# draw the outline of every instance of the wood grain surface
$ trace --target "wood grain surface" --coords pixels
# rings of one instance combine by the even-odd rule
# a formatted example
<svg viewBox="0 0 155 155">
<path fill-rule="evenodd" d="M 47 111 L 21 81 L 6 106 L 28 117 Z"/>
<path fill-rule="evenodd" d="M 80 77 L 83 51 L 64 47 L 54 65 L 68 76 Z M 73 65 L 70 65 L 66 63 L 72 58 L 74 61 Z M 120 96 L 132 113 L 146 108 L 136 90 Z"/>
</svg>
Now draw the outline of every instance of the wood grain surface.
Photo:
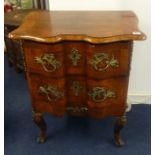
<svg viewBox="0 0 155 155">
<path fill-rule="evenodd" d="M 133 12 L 129 11 L 72 11 L 34 11 L 29 14 L 25 19 L 21 26 L 17 29 L 9 34 L 9 37 L 13 39 L 23 39 L 36 41 L 40 42 L 53 43 L 62 41 L 66 40 L 79 41 L 86 41 L 92 43 L 101 43 L 118 41 L 123 40 L 143 40 L 146 38 L 145 34 L 138 29 L 138 20 L 136 16 Z"/>
</svg>

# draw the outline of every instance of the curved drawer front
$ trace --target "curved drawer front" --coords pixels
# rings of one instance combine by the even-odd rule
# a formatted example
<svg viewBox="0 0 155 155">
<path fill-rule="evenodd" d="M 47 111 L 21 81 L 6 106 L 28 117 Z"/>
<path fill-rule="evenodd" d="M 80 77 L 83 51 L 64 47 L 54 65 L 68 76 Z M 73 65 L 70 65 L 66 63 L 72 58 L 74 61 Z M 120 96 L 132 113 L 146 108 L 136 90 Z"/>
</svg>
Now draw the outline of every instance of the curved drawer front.
<svg viewBox="0 0 155 155">
<path fill-rule="evenodd" d="M 86 82 L 85 77 L 81 76 L 70 76 L 68 77 L 67 77 L 66 81 L 67 85 L 66 83 L 67 99 L 67 105 L 70 106 L 82 106 L 82 107 L 86 106 L 86 96 L 87 98 L 86 94 L 87 96 L 86 89 Z"/>
<path fill-rule="evenodd" d="M 86 99 L 87 99 L 86 84 L 86 80 L 84 76 L 76 76 L 71 75 L 66 78 L 66 82 L 67 98 L 67 103 L 66 112 L 71 115 L 79 116 L 83 116 L 87 114 L 88 111 Z"/>
<path fill-rule="evenodd" d="M 127 75 L 129 72 L 130 55 L 130 51 L 129 48 L 131 48 L 130 44 L 127 42 L 120 42 L 118 43 L 114 43 L 98 45 L 93 45 L 89 44 L 87 48 L 86 57 L 87 55 L 86 70 L 87 76 L 90 77 L 94 78 L 99 79 L 107 78 L 122 75 Z"/>
<path fill-rule="evenodd" d="M 30 72 L 38 73 L 54 77 L 63 77 L 64 75 L 64 60 L 63 45 L 61 44 L 45 44 L 29 42 L 27 40 L 24 45 L 25 57 L 27 64 L 26 62 L 27 67 L 27 71 Z"/>
<path fill-rule="evenodd" d="M 46 75 L 53 77 L 64 77 L 66 74 L 71 75 L 86 75 L 89 77 L 97 79 L 102 79 L 112 77 L 129 74 L 130 54 L 131 45 L 129 42 L 125 42 L 111 43 L 99 45 L 94 45 L 86 43 L 78 42 L 68 42 L 56 44 L 35 43 L 33 42 L 27 41 L 24 43 L 25 59 L 26 59 L 27 71 L 30 72 L 38 73 Z"/>
<path fill-rule="evenodd" d="M 107 105 L 106 107 L 102 108 L 90 108 L 89 106 L 88 111 L 89 116 L 95 119 L 101 119 L 107 116 L 115 116 L 113 117 L 122 116 L 124 114 L 126 107 L 121 105 L 116 105 L 114 104 L 112 108 L 111 105 Z"/>
<path fill-rule="evenodd" d="M 52 112 L 59 113 L 59 111 L 65 113 L 66 101 L 65 81 L 66 80 L 62 78 L 60 79 L 53 79 L 45 77 L 39 77 L 35 75 L 30 74 L 28 77 L 28 80 L 30 88 L 29 88 L 31 93 L 33 104 L 33 108 L 38 111 L 43 112 Z"/>
<path fill-rule="evenodd" d="M 26 61 L 27 69 L 27 75 L 33 103 L 33 109 L 40 112 L 50 112 L 54 115 L 62 115 L 66 112 L 77 115 L 83 115 L 88 114 L 95 118 L 102 118 L 105 116 L 114 114 L 115 115 L 121 115 L 125 111 L 128 82 L 128 78 L 130 59 L 131 43 L 127 42 L 110 43 L 106 44 L 99 45 L 94 45 L 82 42 L 64 42 L 57 44 L 33 43 L 35 42 L 25 41 L 24 44 L 24 52 Z"/>
<path fill-rule="evenodd" d="M 109 79 L 100 81 L 90 80 L 88 78 L 87 83 L 87 87 L 88 99 L 87 103 L 89 108 L 105 108 L 108 106 L 112 108 L 117 105 L 118 106 L 125 106 L 126 104 L 127 89 L 128 85 L 128 79 L 127 77 L 123 77 L 121 78 Z"/>
</svg>

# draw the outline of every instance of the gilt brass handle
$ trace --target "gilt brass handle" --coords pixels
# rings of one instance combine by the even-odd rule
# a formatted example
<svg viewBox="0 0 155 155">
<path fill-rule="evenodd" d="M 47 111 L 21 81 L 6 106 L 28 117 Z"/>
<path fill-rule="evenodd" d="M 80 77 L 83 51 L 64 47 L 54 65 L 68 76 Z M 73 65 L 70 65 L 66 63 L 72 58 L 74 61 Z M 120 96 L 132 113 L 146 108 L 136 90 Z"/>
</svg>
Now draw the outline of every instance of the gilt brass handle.
<svg viewBox="0 0 155 155">
<path fill-rule="evenodd" d="M 106 70 L 107 68 L 112 67 L 118 67 L 119 65 L 118 60 L 114 58 L 114 56 L 111 57 L 113 58 L 109 58 L 108 55 L 102 52 L 103 53 L 96 53 L 94 54 L 92 59 L 88 61 L 88 65 L 89 64 L 96 70 L 102 72 Z M 104 67 L 99 67 L 101 63 L 105 63 Z"/>
<path fill-rule="evenodd" d="M 57 69 L 61 67 L 61 65 L 62 65 L 60 61 L 56 60 L 55 55 L 52 53 L 48 54 L 47 52 L 46 54 L 44 54 L 40 56 L 34 58 L 34 61 L 39 64 L 41 64 L 44 70 L 44 71 L 49 72 L 53 72 Z"/>
<path fill-rule="evenodd" d="M 88 92 L 88 94 L 94 102 L 98 102 L 97 103 L 105 101 L 106 99 L 115 97 L 115 92 L 109 89 L 107 89 L 103 87 L 94 87 L 93 89 Z"/>
<path fill-rule="evenodd" d="M 64 97 L 64 92 L 59 91 L 57 87 L 55 86 L 47 85 L 43 85 L 45 86 L 40 86 L 39 88 L 39 92 L 46 95 L 47 99 L 49 102 L 53 102 L 58 100 Z"/>
</svg>

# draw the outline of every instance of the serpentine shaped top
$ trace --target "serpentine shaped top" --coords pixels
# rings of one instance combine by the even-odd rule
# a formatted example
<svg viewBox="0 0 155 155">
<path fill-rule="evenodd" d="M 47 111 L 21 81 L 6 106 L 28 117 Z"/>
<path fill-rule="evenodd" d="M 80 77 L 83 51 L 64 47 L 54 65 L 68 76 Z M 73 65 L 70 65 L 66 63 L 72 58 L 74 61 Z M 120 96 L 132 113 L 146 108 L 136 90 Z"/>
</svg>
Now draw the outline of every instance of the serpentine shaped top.
<svg viewBox="0 0 155 155">
<path fill-rule="evenodd" d="M 138 20 L 135 14 L 131 11 L 33 11 L 27 15 L 20 27 L 15 30 L 9 34 L 9 38 L 16 39 L 20 39 L 29 40 L 48 43 L 54 43 L 64 41 L 85 41 L 91 43 L 99 43 L 112 42 L 124 40 L 143 40 L 146 38 L 145 34 L 138 29 Z"/>
</svg>

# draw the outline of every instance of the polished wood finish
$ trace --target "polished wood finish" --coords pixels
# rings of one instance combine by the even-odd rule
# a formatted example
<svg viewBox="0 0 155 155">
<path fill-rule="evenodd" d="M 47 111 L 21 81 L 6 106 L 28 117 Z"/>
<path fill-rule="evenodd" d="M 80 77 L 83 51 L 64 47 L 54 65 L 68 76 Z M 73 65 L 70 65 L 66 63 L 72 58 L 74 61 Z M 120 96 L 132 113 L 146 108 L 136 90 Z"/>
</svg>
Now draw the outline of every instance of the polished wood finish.
<svg viewBox="0 0 155 155">
<path fill-rule="evenodd" d="M 119 107 L 124 107 L 124 111 L 125 109 L 125 105 L 126 99 L 128 82 L 128 78 L 126 77 L 116 77 L 118 78 L 113 78 L 102 80 L 97 80 L 87 79 L 87 89 L 88 91 L 97 86 L 104 87 L 113 90 L 115 93 L 116 91 L 116 97 L 110 98 L 106 100 L 102 101 L 99 103 L 98 104 L 94 101 L 92 99 L 90 96 L 87 99 L 87 103 L 90 108 L 99 108 L 108 109 L 109 107 L 109 111 L 110 113 L 111 109 L 110 107 L 121 106 Z M 121 108 L 120 110 L 120 114 L 119 115 L 123 114 L 122 113 Z M 119 113 L 118 109 L 117 112 L 118 113 Z M 112 108 L 114 109 L 116 108 Z M 114 110 L 113 111 L 114 114 Z"/>
<path fill-rule="evenodd" d="M 53 79 L 45 77 L 40 77 L 37 75 L 35 75 L 27 73 L 27 79 L 30 87 L 30 91 L 32 99 L 32 104 L 33 110 L 41 113 L 44 112 L 48 112 L 56 116 L 63 116 L 65 112 L 66 108 L 66 96 L 63 97 L 58 100 L 53 102 L 48 101 L 48 100 L 47 96 L 39 91 L 40 86 L 48 85 L 57 86 L 59 91 L 64 92 L 65 88 L 65 80 L 63 79 Z"/>
<path fill-rule="evenodd" d="M 9 37 L 13 39 L 22 39 L 24 54 L 26 71 L 28 83 L 32 101 L 32 107 L 34 112 L 37 113 L 35 121 L 41 130 L 41 143 L 45 140 L 45 134 L 44 130 L 46 126 L 41 116 L 41 113 L 47 112 L 55 116 L 62 116 L 68 114 L 78 116 L 89 116 L 95 119 L 101 119 L 107 116 L 113 116 L 117 118 L 114 131 L 114 140 L 116 144 L 120 146 L 124 143 L 121 139 L 120 132 L 125 124 L 126 120 L 124 116 L 126 107 L 126 103 L 130 68 L 133 42 L 133 40 L 141 40 L 145 39 L 145 35 L 137 28 L 137 19 L 134 13 L 130 11 L 114 11 L 92 12 L 52 12 L 44 11 L 42 12 L 34 12 L 28 15 L 23 24 L 17 29 L 9 34 Z"/>
<path fill-rule="evenodd" d="M 123 116 L 126 108 L 126 103 L 128 84 L 128 80 L 131 57 L 132 47 L 132 42 L 128 41 L 123 42 L 111 43 L 97 45 L 88 43 L 80 42 L 70 42 L 68 41 L 60 43 L 52 44 L 40 43 L 28 41 L 24 41 L 23 45 L 26 63 L 27 78 L 32 99 L 32 104 L 33 110 L 42 113 L 46 112 L 50 113 L 55 116 L 62 116 L 66 113 L 76 116 L 89 116 L 95 119 L 99 119 L 103 118 L 107 116 L 112 116 L 119 117 Z M 118 59 L 119 65 L 117 68 L 107 68 L 105 71 L 101 72 L 94 70 L 92 66 L 88 62 L 96 52 L 104 52 L 110 56 L 114 55 Z M 41 64 L 37 64 L 35 61 L 35 57 L 40 56 L 46 54 L 45 53 L 52 54 L 54 53 L 56 59 L 63 65 L 59 68 L 53 72 L 46 72 Z M 109 89 L 115 92 L 116 96 L 97 103 L 87 94 L 94 88 L 96 87 L 101 87 Z M 64 96 L 56 101 L 49 101 L 47 95 L 40 93 L 39 88 L 45 85 L 56 86 L 60 92 L 64 92 Z M 70 58 L 70 55 L 73 49 L 77 49 L 77 50 L 81 55 L 79 63 L 75 67 Z M 122 142 L 119 137 L 120 137 L 120 124 L 116 122 L 114 136 L 115 134 L 115 141 L 118 145 Z M 80 87 L 77 95 L 74 89 L 74 82 L 78 82 Z M 99 66 L 104 67 L 104 63 Z M 50 98 L 54 97 L 49 95 Z"/>
<path fill-rule="evenodd" d="M 96 53 L 102 53 L 107 54 L 107 55 L 110 60 L 113 56 L 118 62 L 118 67 L 110 67 L 108 68 L 104 71 L 95 70 L 93 66 L 88 63 L 86 65 L 87 65 L 86 68 L 87 68 L 86 72 L 89 77 L 97 79 L 104 79 L 112 77 L 115 77 L 123 75 L 128 75 L 129 73 L 129 67 L 131 51 L 132 46 L 132 42 L 128 41 L 124 42 L 110 43 L 106 44 L 92 45 L 86 46 L 88 47 L 86 50 L 86 61 L 89 62 L 89 60 L 91 60 Z M 103 68 L 107 65 L 105 65 L 106 60 L 104 60 L 103 63 L 98 63 L 98 68 Z"/>
<path fill-rule="evenodd" d="M 53 77 L 64 77 L 64 65 L 62 65 L 62 67 L 55 71 L 54 74 L 50 72 L 45 72 L 41 64 L 35 63 L 37 62 L 33 59 L 36 57 L 38 57 L 44 54 L 45 53 L 52 53 L 54 54 L 57 61 L 59 61 L 64 64 L 64 53 L 60 51 L 64 51 L 64 48 L 62 44 L 54 44 L 51 46 L 48 44 L 40 44 L 35 42 L 25 41 L 24 44 L 24 50 L 26 54 L 25 57 L 26 61 L 27 59 L 26 65 L 27 63 L 27 71 L 32 72 L 38 73 L 42 73 L 47 76 L 51 76 L 51 73 Z M 35 48 L 30 48 L 33 47 Z"/>
<path fill-rule="evenodd" d="M 66 40 L 79 41 L 86 41 L 92 43 L 100 43 L 113 42 L 123 40 L 145 40 L 145 35 L 137 28 L 138 20 L 136 16 L 133 12 L 129 11 L 92 11 L 78 11 L 80 12 L 75 11 L 71 12 L 63 11 L 65 12 L 59 11 L 38 11 L 29 14 L 19 29 L 17 29 L 10 34 L 9 37 L 15 39 L 23 39 L 41 42 L 53 43 L 62 41 Z"/>
<path fill-rule="evenodd" d="M 27 69 L 29 72 L 33 72 L 42 73 L 45 75 L 55 77 L 63 77 L 65 76 L 65 65 L 67 69 L 66 74 L 69 74 L 86 75 L 92 78 L 102 79 L 110 77 L 123 75 L 127 75 L 129 74 L 130 52 L 132 47 L 132 43 L 130 42 L 123 42 L 104 44 L 95 45 L 87 43 L 87 44 L 83 42 L 65 42 L 54 44 L 37 43 L 35 42 L 25 41 L 24 44 L 24 50 L 26 51 L 26 55 L 25 56 L 28 62 L 27 63 Z M 106 72 L 100 72 L 95 70 L 91 65 L 87 63 L 85 64 L 86 60 L 88 63 L 88 61 L 93 58 L 94 53 L 103 53 L 107 54 L 110 59 L 113 56 L 117 59 L 119 63 L 119 67 L 114 68 L 110 67 L 108 68 Z M 55 56 L 56 60 L 57 60 L 63 64 L 62 67 L 54 72 L 56 74 L 53 74 L 49 72 L 45 72 L 43 68 L 40 64 L 36 63 L 34 59 L 35 57 L 43 55 L 45 53 L 53 53 Z M 80 62 L 75 67 L 73 64 L 69 56 L 72 52 L 72 49 L 76 49 L 81 56 L 80 58 Z M 105 64 L 104 63 L 99 66 L 104 68 Z M 85 68 L 82 66 L 85 66 L 86 64 L 86 74 L 85 72 Z M 31 47 L 35 47 L 33 48 L 30 50 Z M 65 52 L 60 52 L 63 51 Z"/>
<path fill-rule="evenodd" d="M 92 44 L 80 42 L 67 42 L 55 44 L 51 44 L 39 43 L 29 41 L 25 41 L 23 45 L 24 50 L 25 54 L 27 73 L 27 77 L 30 87 L 30 91 L 32 95 L 34 110 L 41 112 L 50 112 L 57 116 L 61 116 L 65 113 L 66 107 L 73 106 L 81 106 L 86 107 L 91 111 L 89 112 L 86 111 L 81 113 L 88 114 L 94 118 L 98 119 L 109 115 L 113 115 L 120 116 L 124 113 L 126 105 L 126 100 L 128 83 L 128 79 L 130 62 L 130 58 L 132 46 L 132 42 L 126 42 L 110 43 L 103 45 L 95 45 L 92 51 Z M 103 72 L 96 71 L 87 63 L 91 58 L 92 53 L 106 51 L 109 55 L 113 55 L 118 58 L 119 64 L 119 68 L 108 68 Z M 46 72 L 41 64 L 36 64 L 34 57 L 42 55 L 45 53 L 54 53 L 56 59 L 62 63 L 61 67 L 53 72 Z M 97 86 L 106 87 L 112 90 L 117 93 L 117 97 L 106 100 L 97 104 L 88 96 L 88 91 Z M 53 85 L 58 87 L 59 91 L 64 92 L 64 97 L 54 103 L 50 104 L 48 101 L 46 95 L 42 96 L 39 92 L 39 87 L 45 85 Z M 81 55 L 80 61 L 77 66 L 74 66 L 69 58 L 70 53 L 73 49 L 77 49 Z M 78 81 L 80 85 L 79 95 L 75 95 L 75 92 L 71 88 L 74 82 Z M 98 115 L 94 114 L 97 110 Z M 120 106 L 122 108 L 116 108 Z M 100 110 L 100 115 L 98 114 Z M 113 110 L 110 108 L 113 107 Z"/>
</svg>

